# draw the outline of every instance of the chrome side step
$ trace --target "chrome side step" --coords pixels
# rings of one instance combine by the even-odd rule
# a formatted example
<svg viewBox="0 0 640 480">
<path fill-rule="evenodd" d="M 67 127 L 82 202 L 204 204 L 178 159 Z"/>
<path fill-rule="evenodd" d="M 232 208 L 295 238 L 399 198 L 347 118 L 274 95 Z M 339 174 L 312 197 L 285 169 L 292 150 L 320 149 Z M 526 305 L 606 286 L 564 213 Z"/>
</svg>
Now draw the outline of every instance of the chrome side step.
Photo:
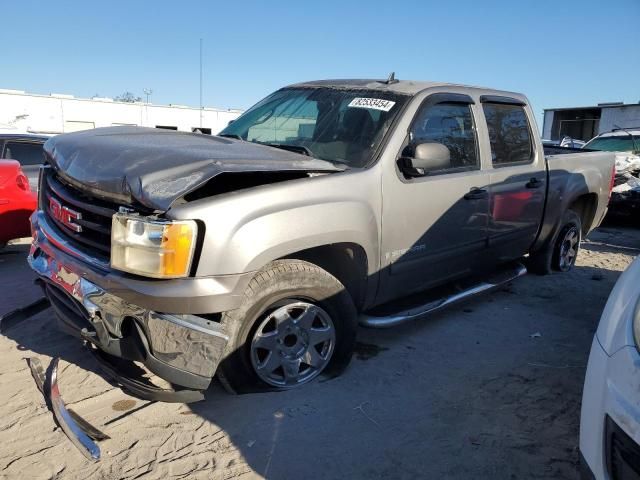
<svg viewBox="0 0 640 480">
<path fill-rule="evenodd" d="M 359 316 L 359 321 L 360 325 L 371 328 L 388 328 L 426 315 L 473 296 L 496 288 L 526 274 L 527 270 L 525 266 L 521 264 L 517 264 L 514 268 L 506 272 L 494 276 L 494 277 L 471 286 L 460 292 L 431 301 L 425 304 L 385 316 L 379 316 L 369 315 L 364 313 Z"/>
</svg>

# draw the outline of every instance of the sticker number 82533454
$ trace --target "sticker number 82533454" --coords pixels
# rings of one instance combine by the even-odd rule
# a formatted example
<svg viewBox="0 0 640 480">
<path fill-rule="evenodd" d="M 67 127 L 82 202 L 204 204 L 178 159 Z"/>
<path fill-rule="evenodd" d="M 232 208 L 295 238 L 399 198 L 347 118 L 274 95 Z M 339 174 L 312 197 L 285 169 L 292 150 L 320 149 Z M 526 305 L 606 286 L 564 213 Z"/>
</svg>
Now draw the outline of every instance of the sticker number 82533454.
<svg viewBox="0 0 640 480">
<path fill-rule="evenodd" d="M 395 102 L 389 100 L 372 98 L 355 97 L 348 105 L 348 107 L 358 108 L 362 108 L 378 110 L 388 112 L 395 104 Z"/>
</svg>

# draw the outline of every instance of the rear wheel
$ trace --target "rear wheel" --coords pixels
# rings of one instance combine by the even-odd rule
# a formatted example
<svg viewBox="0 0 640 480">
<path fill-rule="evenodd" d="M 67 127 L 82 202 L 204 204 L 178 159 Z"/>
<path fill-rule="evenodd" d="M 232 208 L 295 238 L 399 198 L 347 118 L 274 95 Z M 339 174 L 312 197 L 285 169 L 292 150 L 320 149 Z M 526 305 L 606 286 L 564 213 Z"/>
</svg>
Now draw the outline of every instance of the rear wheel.
<svg viewBox="0 0 640 480">
<path fill-rule="evenodd" d="M 580 218 L 574 211 L 568 210 L 565 215 L 566 222 L 559 235 L 554 250 L 554 255 L 552 261 L 552 268 L 557 271 L 564 272 L 569 272 L 575 263 L 579 249 L 581 238 L 581 223 Z"/>
<path fill-rule="evenodd" d="M 553 271 L 567 272 L 572 268 L 575 263 L 580 245 L 582 228 L 580 216 L 574 211 L 569 209 L 564 213 L 560 228 L 558 229 L 553 238 L 543 250 L 531 253 L 527 261 L 527 267 L 529 271 L 541 275 L 549 274 Z"/>
<path fill-rule="evenodd" d="M 307 384 L 323 373 L 337 375 L 346 367 L 352 355 L 357 325 L 356 311 L 349 294 L 337 279 L 317 266 L 304 261 L 292 260 L 280 260 L 272 263 L 254 277 L 247 288 L 243 303 L 239 309 L 224 313 L 222 321 L 230 336 L 225 358 L 218 368 L 218 376 L 225 387 L 236 394 L 256 391 L 289 389 Z"/>
</svg>

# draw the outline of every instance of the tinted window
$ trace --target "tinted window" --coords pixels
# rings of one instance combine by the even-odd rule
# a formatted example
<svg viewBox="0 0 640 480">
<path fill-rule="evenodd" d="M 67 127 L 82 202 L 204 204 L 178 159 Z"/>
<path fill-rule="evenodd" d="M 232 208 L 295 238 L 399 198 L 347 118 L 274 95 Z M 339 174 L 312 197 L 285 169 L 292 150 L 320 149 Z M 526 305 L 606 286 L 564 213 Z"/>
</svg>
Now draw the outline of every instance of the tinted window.
<svg viewBox="0 0 640 480">
<path fill-rule="evenodd" d="M 43 161 L 43 151 L 42 144 L 38 143 L 37 144 L 24 142 L 14 142 L 8 141 L 7 140 L 3 157 L 6 159 L 13 159 L 19 161 L 21 165 L 40 165 Z"/>
<path fill-rule="evenodd" d="M 476 137 L 470 105 L 453 103 L 440 103 L 435 105 L 427 105 L 418 113 L 412 127 L 411 134 L 411 144 L 416 145 L 420 143 L 431 142 L 440 143 L 446 146 L 450 153 L 450 169 L 468 167 L 479 168 L 476 144 Z"/>
<path fill-rule="evenodd" d="M 277 91 L 251 108 L 222 131 L 220 135 L 238 138 L 252 142 L 277 146 L 299 152 L 304 152 L 314 157 L 355 167 L 363 167 L 371 162 L 377 149 L 402 106 L 408 97 L 378 90 L 357 89 L 353 90 L 320 87 L 316 88 L 288 88 Z"/>
<path fill-rule="evenodd" d="M 527 116 L 522 106 L 514 105 L 484 103 L 483 108 L 487 123 L 489 133 L 492 157 L 492 161 L 494 165 L 521 163 L 527 163 L 532 161 L 533 149 Z"/>
</svg>

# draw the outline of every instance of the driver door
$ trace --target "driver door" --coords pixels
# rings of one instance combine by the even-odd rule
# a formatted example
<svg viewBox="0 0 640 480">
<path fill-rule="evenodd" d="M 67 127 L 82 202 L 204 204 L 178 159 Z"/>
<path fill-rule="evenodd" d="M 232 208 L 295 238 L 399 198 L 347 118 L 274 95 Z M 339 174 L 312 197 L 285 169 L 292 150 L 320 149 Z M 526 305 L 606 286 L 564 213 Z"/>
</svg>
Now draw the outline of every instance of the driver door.
<svg viewBox="0 0 640 480">
<path fill-rule="evenodd" d="M 470 96 L 458 94 L 433 94 L 426 99 L 416 113 L 399 164 L 421 143 L 436 143 L 446 146 L 449 152 L 449 162 L 444 164 L 440 160 L 435 170 L 426 170 L 420 174 L 409 174 L 401 167 L 394 172 L 387 170 L 383 179 L 383 202 L 381 275 L 376 303 L 384 303 L 448 281 L 472 271 L 478 255 L 486 248 L 488 229 L 489 197 L 489 173 L 482 170 L 474 117 L 473 101 Z"/>
</svg>

